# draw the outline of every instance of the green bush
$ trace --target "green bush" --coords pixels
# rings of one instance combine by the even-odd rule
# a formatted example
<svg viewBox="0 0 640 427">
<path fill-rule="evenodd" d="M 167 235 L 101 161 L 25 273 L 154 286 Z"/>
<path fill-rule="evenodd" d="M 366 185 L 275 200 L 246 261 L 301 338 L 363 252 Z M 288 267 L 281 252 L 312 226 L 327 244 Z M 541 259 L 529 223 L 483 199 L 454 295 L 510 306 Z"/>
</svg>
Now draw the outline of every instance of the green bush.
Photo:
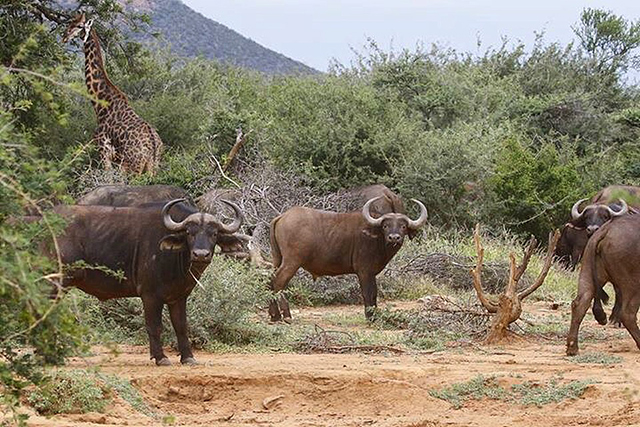
<svg viewBox="0 0 640 427">
<path fill-rule="evenodd" d="M 419 122 L 406 114 L 403 106 L 392 102 L 365 82 L 341 77 L 325 77 L 324 79 L 306 78 L 290 78 L 279 81 L 269 88 L 265 111 L 270 120 L 265 131 L 267 140 L 266 147 L 275 164 L 286 169 L 291 169 L 309 178 L 312 184 L 320 190 L 331 190 L 369 183 L 388 182 L 392 174 L 394 161 L 400 159 L 405 153 L 406 148 L 415 143 L 417 134 L 420 130 Z"/>
<path fill-rule="evenodd" d="M 545 241 L 547 233 L 566 218 L 571 206 L 577 199 L 582 198 L 581 185 L 581 178 L 577 170 L 577 163 L 573 154 L 560 152 L 552 143 L 545 143 L 538 149 L 526 145 L 528 139 L 512 136 L 502 142 L 502 149 L 496 159 L 494 173 L 488 180 L 487 185 L 493 204 L 488 206 L 488 222 L 494 225 L 500 225 L 507 221 L 507 226 L 515 231 L 526 234 L 534 234 L 540 241 Z"/>
<path fill-rule="evenodd" d="M 28 395 L 28 403 L 41 414 L 48 415 L 68 413 L 102 412 L 112 400 L 107 387 L 99 381 L 96 375 L 83 370 L 71 370 L 67 371 L 57 370 L 47 375 L 39 386 Z"/>
</svg>

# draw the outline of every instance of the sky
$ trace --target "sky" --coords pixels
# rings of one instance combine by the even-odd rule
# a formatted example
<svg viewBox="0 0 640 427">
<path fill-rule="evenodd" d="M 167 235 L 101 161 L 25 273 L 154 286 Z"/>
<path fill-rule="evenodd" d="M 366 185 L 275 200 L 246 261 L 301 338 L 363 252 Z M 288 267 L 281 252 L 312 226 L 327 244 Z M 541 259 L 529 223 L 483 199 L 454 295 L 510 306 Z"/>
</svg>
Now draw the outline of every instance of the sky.
<svg viewBox="0 0 640 427">
<path fill-rule="evenodd" d="M 633 21 L 640 19 L 640 0 L 525 0 L 261 0 L 181 0 L 188 6 L 206 16 L 269 48 L 325 72 L 333 58 L 346 66 L 354 59 L 352 48 L 360 52 L 370 37 L 383 49 L 414 49 L 419 42 L 429 46 L 434 42 L 464 52 L 481 53 L 490 47 L 500 47 L 503 35 L 513 42 L 522 41 L 530 49 L 537 33 L 544 31 L 546 41 L 566 44 L 575 38 L 571 26 L 577 22 L 581 11 L 586 7 L 606 9 Z"/>
</svg>

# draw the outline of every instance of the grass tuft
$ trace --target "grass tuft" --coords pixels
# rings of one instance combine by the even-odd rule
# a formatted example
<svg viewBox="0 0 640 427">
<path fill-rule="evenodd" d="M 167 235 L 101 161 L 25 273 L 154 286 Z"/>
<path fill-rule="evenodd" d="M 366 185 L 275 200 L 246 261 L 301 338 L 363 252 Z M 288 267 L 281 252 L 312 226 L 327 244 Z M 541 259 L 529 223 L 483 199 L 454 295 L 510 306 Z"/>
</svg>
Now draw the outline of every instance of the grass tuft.
<svg viewBox="0 0 640 427">
<path fill-rule="evenodd" d="M 572 362 L 583 364 L 595 364 L 612 365 L 620 363 L 623 361 L 623 357 L 602 352 L 588 352 L 569 358 Z"/>
<path fill-rule="evenodd" d="M 544 383 L 529 381 L 513 385 L 507 389 L 500 384 L 496 376 L 486 377 L 480 375 L 466 382 L 453 384 L 438 390 L 432 390 L 428 393 L 433 397 L 450 402 L 455 409 L 459 409 L 469 400 L 491 399 L 528 406 L 533 405 L 540 407 L 550 403 L 556 403 L 568 399 L 577 399 L 584 393 L 588 386 L 596 382 L 590 380 L 578 381 L 571 381 L 561 385 L 558 379 L 554 378 Z"/>
</svg>

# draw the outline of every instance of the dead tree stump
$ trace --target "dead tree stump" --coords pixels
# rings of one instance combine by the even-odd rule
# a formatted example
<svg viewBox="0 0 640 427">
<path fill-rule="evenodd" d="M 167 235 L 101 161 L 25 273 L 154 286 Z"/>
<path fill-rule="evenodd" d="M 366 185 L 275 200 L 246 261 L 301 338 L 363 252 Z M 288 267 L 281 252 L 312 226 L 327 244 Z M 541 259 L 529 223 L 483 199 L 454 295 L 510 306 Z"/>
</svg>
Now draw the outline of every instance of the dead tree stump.
<svg viewBox="0 0 640 427">
<path fill-rule="evenodd" d="M 474 230 L 474 238 L 477 255 L 476 267 L 470 272 L 473 278 L 473 282 L 478 298 L 487 311 L 494 314 L 485 342 L 489 344 L 496 344 L 505 340 L 509 335 L 509 325 L 520 318 L 522 311 L 522 301 L 543 284 L 551 265 L 554 250 L 560 235 L 559 230 L 549 233 L 549 238 L 546 258 L 542 269 L 534 283 L 523 291 L 517 293 L 517 284 L 525 272 L 536 246 L 536 239 L 532 236 L 526 249 L 521 264 L 517 267 L 515 255 L 512 251 L 509 256 L 510 260 L 509 279 L 505 290 L 497 297 L 497 301 L 487 297 L 483 290 L 481 276 L 483 261 L 484 249 L 480 240 L 479 223 Z"/>
</svg>

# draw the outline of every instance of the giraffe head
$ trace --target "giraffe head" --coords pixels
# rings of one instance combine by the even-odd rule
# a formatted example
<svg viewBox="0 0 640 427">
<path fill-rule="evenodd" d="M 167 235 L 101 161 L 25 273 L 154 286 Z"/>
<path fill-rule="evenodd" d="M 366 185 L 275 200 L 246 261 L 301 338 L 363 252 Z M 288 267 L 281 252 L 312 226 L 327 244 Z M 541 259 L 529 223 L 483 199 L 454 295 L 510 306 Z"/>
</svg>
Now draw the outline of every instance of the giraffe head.
<svg viewBox="0 0 640 427">
<path fill-rule="evenodd" d="M 93 19 L 86 20 L 86 15 L 83 13 L 77 15 L 72 19 L 67 28 L 62 39 L 63 44 L 69 41 L 82 34 L 83 40 L 85 43 L 88 38 L 93 24 Z"/>
</svg>

